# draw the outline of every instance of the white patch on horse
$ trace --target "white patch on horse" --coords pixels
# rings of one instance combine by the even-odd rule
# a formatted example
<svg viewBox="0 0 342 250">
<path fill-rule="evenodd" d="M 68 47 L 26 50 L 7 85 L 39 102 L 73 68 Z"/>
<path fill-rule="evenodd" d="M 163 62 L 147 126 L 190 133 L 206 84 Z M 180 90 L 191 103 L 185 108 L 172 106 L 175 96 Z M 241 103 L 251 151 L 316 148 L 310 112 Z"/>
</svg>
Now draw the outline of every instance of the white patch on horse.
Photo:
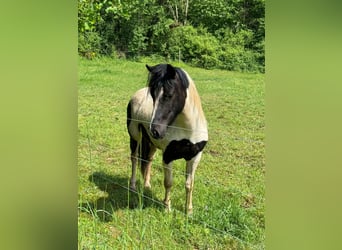
<svg viewBox="0 0 342 250">
<path fill-rule="evenodd" d="M 150 126 L 150 130 L 151 130 L 152 122 L 154 119 L 156 112 L 157 109 L 159 104 L 159 100 L 163 95 L 164 92 L 162 88 L 160 92 L 161 93 L 159 93 L 154 102 L 154 104 L 152 114 Z"/>
</svg>

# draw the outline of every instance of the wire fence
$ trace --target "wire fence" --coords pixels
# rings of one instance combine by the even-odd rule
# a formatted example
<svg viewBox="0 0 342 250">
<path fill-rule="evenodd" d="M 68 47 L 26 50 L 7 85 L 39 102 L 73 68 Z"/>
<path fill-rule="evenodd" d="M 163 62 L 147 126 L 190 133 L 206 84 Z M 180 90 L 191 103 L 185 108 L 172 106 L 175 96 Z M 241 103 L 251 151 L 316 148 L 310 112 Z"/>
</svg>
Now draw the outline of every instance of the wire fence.
<svg viewBox="0 0 342 250">
<path fill-rule="evenodd" d="M 197 130 L 191 129 L 180 127 L 170 125 L 166 126 L 169 128 L 182 130 L 191 132 L 202 133 L 207 133 L 207 131 L 205 130 Z M 139 119 L 128 118 L 128 120 L 133 121 L 140 122 L 138 123 L 148 124 L 149 126 L 150 122 L 151 121 L 137 120 Z M 164 124 L 154 123 L 156 125 L 162 125 Z"/>
<path fill-rule="evenodd" d="M 254 140 L 249 138 L 237 137 L 233 138 L 235 137 L 226 138 L 225 136 L 225 139 L 229 139 L 234 140 L 243 141 L 251 143 L 265 144 L 263 140 Z M 191 132 L 200 133 L 209 133 L 205 130 L 198 130 L 185 128 L 176 126 L 168 125 L 167 127 L 169 128 L 182 130 Z M 139 119 L 128 118 L 127 120 L 139 122 L 145 124 L 150 124 L 150 121 L 138 120 Z M 161 125 L 163 124 L 153 123 L 156 125 Z"/>
<path fill-rule="evenodd" d="M 217 182 L 206 177 L 198 176 L 198 174 L 195 178 L 197 183 L 198 182 L 202 183 L 205 185 L 209 185 L 218 187 L 221 191 L 225 191 L 235 193 L 233 194 L 238 194 L 245 197 L 249 195 L 249 194 L 240 190 L 236 189 L 232 190 L 232 187 L 219 186 Z M 175 168 L 160 164 L 158 162 L 154 161 L 153 162 L 153 168 L 157 171 L 155 172 L 159 172 L 163 173 L 164 168 L 171 169 L 174 176 L 180 175 L 178 176 L 186 177 L 185 169 L 184 171 L 183 171 L 175 169 Z M 126 165 L 130 167 L 131 165 L 130 161 L 131 157 L 144 162 L 148 162 L 148 161 L 139 157 L 133 157 L 127 153 L 120 157 L 120 160 L 124 159 L 127 163 Z M 125 151 L 129 151 L 128 146 L 125 150 L 124 148 L 115 150 L 105 146 L 101 145 L 96 145 L 96 148 L 101 148 L 107 150 L 105 151 L 111 153 L 115 152 L 119 152 L 120 154 Z M 241 165 L 241 167 L 251 167 L 251 165 L 245 164 L 246 165 Z M 89 156 L 84 156 L 88 158 L 87 159 L 95 157 L 91 155 Z M 129 179 L 130 172 L 127 172 L 127 176 Z M 258 167 L 263 167 L 263 165 L 259 165 L 261 166 L 255 166 Z M 118 160 L 119 156 L 115 159 Z M 131 168 L 127 168 L 128 171 Z"/>
<path fill-rule="evenodd" d="M 216 228 L 212 226 L 208 223 L 204 221 L 198 220 L 191 216 L 187 217 L 189 220 L 202 225 L 207 228 L 223 235 L 227 235 L 235 240 L 239 241 L 238 242 L 248 246 L 253 247 L 250 243 L 246 242 L 235 236 L 231 234 L 230 234 L 226 231 Z M 154 203 L 166 208 L 166 205 L 162 202 L 154 199 L 142 193 L 125 186 L 113 181 L 110 179 L 103 176 L 102 178 L 107 181 L 120 187 L 121 188 L 126 190 L 126 191 L 134 193 L 145 199 L 147 199 L 153 202 Z M 176 209 L 172 210 L 182 215 L 185 213 Z M 106 213 L 107 211 L 100 209 L 102 210 L 97 210 L 97 212 L 102 212 Z"/>
<path fill-rule="evenodd" d="M 87 133 L 86 144 L 88 145 L 89 155 L 87 156 L 91 163 L 93 156 L 92 154 L 93 150 L 101 148 L 104 153 L 113 154 L 113 152 L 120 152 L 120 156 L 115 160 L 123 160 L 127 161 L 127 166 L 131 166 L 130 162 L 131 156 L 129 152 L 128 142 L 126 148 L 114 148 L 98 144 L 91 139 L 88 132 Z M 212 180 L 207 177 L 208 176 L 204 177 L 196 175 L 196 181 L 205 185 L 219 188 L 222 191 L 226 191 L 244 197 L 248 197 L 249 193 L 247 193 L 241 190 L 236 188 L 228 187 L 218 184 L 217 181 Z M 194 217 L 189 217 L 190 221 L 200 224 L 207 228 L 223 235 L 226 235 L 242 244 L 251 248 L 255 249 L 256 247 L 226 231 L 220 229 L 211 225 L 207 222 L 202 220 L 195 219 Z M 164 203 L 151 197 L 147 196 L 140 192 L 130 189 L 128 182 L 126 186 L 114 181 L 104 176 L 100 178 L 102 178 L 108 182 L 121 188 L 127 191 L 129 191 L 141 196 L 142 198 L 147 199 L 156 204 L 165 207 Z M 248 138 L 237 138 L 231 137 L 224 140 L 228 139 L 236 141 L 241 141 L 250 143 L 254 143 L 260 147 L 264 147 L 264 140 L 255 140 Z M 154 161 L 153 164 L 153 168 L 162 173 L 164 169 L 169 167 L 158 163 Z M 173 175 L 177 177 L 180 176 L 185 177 L 185 171 L 181 171 L 174 168 L 172 168 Z M 168 126 L 174 129 L 180 129 L 194 132 L 207 132 L 205 131 L 198 131 L 179 127 L 175 126 Z M 134 119 L 130 120 L 143 123 L 150 123 L 149 121 L 145 121 Z M 131 168 L 127 167 L 127 180 L 130 176 L 130 169 Z M 184 212 L 176 209 L 172 209 L 177 213 L 184 214 Z M 240 167 L 247 167 L 252 165 L 246 163 Z M 134 157 L 138 160 L 145 161 L 147 160 L 137 157 Z M 262 165 L 256 167 L 263 167 L 265 164 L 260 164 Z M 127 154 L 123 154 L 121 153 L 127 151 Z M 120 121 L 123 123 L 126 121 Z"/>
<path fill-rule="evenodd" d="M 113 152 L 120 152 L 121 155 L 124 151 L 128 152 L 122 157 L 129 161 L 131 159 L 131 155 L 129 154 L 128 139 L 127 140 L 127 145 L 125 145 L 125 148 L 113 148 L 98 144 L 96 146 L 97 149 L 102 148 L 103 150 L 113 154 Z M 247 142 L 249 146 L 253 146 L 249 143 L 254 143 L 264 148 L 265 144 L 264 140 L 254 140 L 249 138 L 235 137 L 226 137 L 223 139 L 227 140 Z M 168 167 L 153 161 L 153 165 L 157 170 L 162 172 L 165 167 L 168 168 Z M 249 164 L 245 162 L 245 163 L 240 165 L 240 167 L 254 167 L 259 168 L 264 166 L 264 163 L 261 164 L 256 166 L 256 165 Z M 217 182 L 211 180 L 206 177 L 206 179 L 202 180 L 203 183 L 208 184 L 217 185 Z M 183 171 L 177 170 L 173 168 L 172 171 L 173 173 L 185 176 L 185 171 Z M 167 126 L 171 128 L 185 130 L 190 131 L 194 131 L 196 132 L 197 130 L 195 130 L 174 126 Z M 151 122 L 135 119 L 130 119 L 130 120 L 148 124 Z M 87 143 L 90 148 L 90 138 L 88 135 L 86 144 Z M 133 157 L 139 160 L 147 162 L 148 161 L 138 157 Z M 219 187 L 223 189 L 221 190 L 231 191 L 231 190 L 224 187 Z M 201 178 L 197 177 L 196 178 L 197 181 L 201 181 Z M 198 130 L 201 134 L 202 132 L 206 132 L 208 131 Z M 93 147 L 96 144 L 92 143 Z M 128 163 L 129 167 L 130 163 Z M 123 120 L 122 123 L 124 123 Z"/>
</svg>

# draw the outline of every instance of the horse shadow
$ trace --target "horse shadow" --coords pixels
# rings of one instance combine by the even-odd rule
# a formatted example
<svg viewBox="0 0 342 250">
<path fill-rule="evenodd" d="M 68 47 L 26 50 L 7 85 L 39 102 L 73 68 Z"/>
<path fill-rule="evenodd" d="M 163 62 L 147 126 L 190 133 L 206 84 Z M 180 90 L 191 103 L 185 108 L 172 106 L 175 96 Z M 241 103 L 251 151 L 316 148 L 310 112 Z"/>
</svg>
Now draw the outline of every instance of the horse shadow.
<svg viewBox="0 0 342 250">
<path fill-rule="evenodd" d="M 103 172 L 95 172 L 88 177 L 89 181 L 95 184 L 101 191 L 105 192 L 105 197 L 101 197 L 94 201 L 81 203 L 80 206 L 81 211 L 89 213 L 89 214 L 98 218 L 105 223 L 113 220 L 113 215 L 116 211 L 126 209 L 144 209 L 148 207 L 154 207 L 158 209 L 164 209 L 160 202 L 153 194 L 151 190 L 142 188 L 138 179 L 137 182 L 137 191 L 129 189 L 129 179 L 121 176 L 115 176 L 109 175 Z"/>
</svg>

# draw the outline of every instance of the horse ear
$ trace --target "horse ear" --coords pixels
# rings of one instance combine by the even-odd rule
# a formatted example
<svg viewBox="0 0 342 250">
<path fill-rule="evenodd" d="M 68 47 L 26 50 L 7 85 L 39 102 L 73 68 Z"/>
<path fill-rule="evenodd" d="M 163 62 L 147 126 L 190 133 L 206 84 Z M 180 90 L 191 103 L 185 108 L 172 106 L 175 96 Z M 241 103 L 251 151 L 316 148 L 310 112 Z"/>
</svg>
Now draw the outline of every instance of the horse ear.
<svg viewBox="0 0 342 250">
<path fill-rule="evenodd" d="M 167 65 L 167 74 L 168 78 L 174 79 L 176 74 L 176 70 L 175 69 L 172 65 L 168 64 Z"/>
<path fill-rule="evenodd" d="M 145 65 L 148 71 L 151 72 L 152 71 L 152 67 L 146 64 L 147 65 Z"/>
</svg>

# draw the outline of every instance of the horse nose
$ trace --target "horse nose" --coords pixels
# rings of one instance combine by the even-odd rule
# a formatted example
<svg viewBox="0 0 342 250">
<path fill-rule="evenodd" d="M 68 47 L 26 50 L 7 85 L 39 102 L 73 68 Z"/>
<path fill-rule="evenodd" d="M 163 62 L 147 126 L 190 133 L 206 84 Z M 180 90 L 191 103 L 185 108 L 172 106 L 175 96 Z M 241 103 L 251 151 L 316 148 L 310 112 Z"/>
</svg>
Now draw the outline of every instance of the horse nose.
<svg viewBox="0 0 342 250">
<path fill-rule="evenodd" d="M 156 139 L 160 138 L 160 134 L 159 133 L 154 127 L 151 127 L 151 132 L 153 137 Z"/>
</svg>

